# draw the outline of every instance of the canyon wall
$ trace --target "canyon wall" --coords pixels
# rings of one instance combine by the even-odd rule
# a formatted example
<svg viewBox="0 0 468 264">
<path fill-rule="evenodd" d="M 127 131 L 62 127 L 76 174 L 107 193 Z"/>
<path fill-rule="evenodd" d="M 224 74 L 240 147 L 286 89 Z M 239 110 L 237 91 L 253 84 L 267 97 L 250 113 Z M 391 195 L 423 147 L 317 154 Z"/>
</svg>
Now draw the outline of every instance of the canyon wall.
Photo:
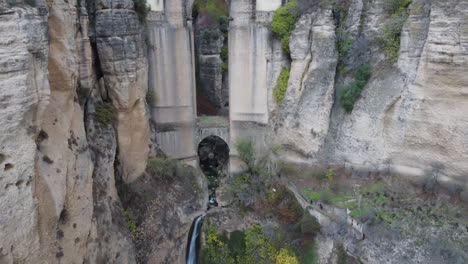
<svg viewBox="0 0 468 264">
<path fill-rule="evenodd" d="M 18 1 L 0 1 L 1 61 L 0 67 L 2 131 L 0 137 L 1 189 L 0 209 L 5 213 L 0 219 L 0 263 L 126 263 L 135 263 L 135 256 L 116 187 L 116 173 L 125 182 L 132 182 L 144 172 L 149 149 L 149 117 L 146 110 L 147 70 L 145 47 L 138 18 L 131 0 L 109 3 L 105 1 Z M 102 114 L 103 107 L 108 110 L 108 121 Z"/>
<path fill-rule="evenodd" d="M 394 64 L 387 60 L 378 40 L 388 16 L 384 9 L 385 1 L 380 0 L 369 2 L 357 0 L 350 3 L 343 29 L 352 41 L 346 55 L 339 57 L 335 39 L 337 22 L 332 19 L 331 9 L 325 7 L 301 17 L 292 35 L 290 45 L 292 62 L 291 75 L 285 99 L 276 116 L 272 118 L 274 133 L 277 137 L 277 141 L 300 155 L 301 159 L 308 162 L 331 163 L 349 168 L 354 171 L 392 173 L 414 176 L 437 174 L 442 181 L 451 179 L 460 184 L 466 184 L 468 169 L 467 135 L 468 123 L 464 114 L 468 109 L 467 87 L 468 81 L 465 73 L 468 67 L 466 14 L 460 10 L 467 10 L 468 1 L 426 1 L 414 0 L 409 7 L 409 17 L 404 25 L 398 59 Z M 356 67 L 364 64 L 370 65 L 373 74 L 350 114 L 346 113 L 340 104 L 339 96 L 342 88 L 353 80 Z M 341 59 L 341 66 L 337 67 L 337 58 Z"/>
</svg>

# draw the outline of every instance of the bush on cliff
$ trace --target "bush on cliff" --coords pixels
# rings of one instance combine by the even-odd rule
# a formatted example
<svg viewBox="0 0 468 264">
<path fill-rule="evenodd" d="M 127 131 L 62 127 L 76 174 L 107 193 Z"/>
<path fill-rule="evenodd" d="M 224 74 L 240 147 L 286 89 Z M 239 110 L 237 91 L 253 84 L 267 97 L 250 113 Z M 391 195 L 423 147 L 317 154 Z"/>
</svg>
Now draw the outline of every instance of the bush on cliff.
<svg viewBox="0 0 468 264">
<path fill-rule="evenodd" d="M 276 101 L 280 106 L 282 102 L 283 102 L 288 85 L 290 74 L 290 68 L 288 67 L 283 67 L 277 81 L 277 85 L 274 90 L 274 94 Z"/>
<path fill-rule="evenodd" d="M 292 1 L 277 9 L 274 14 L 272 23 L 271 24 L 271 28 L 273 32 L 281 41 L 281 46 L 283 50 L 286 54 L 290 54 L 289 43 L 291 34 L 295 27 L 298 17 L 296 10 L 296 0 L 292 0 Z"/>
<path fill-rule="evenodd" d="M 99 103 L 95 105 L 96 116 L 99 122 L 100 127 L 103 128 L 107 128 L 110 123 L 114 117 L 116 113 L 116 110 L 112 103 Z"/>
<path fill-rule="evenodd" d="M 371 70 L 369 65 L 365 65 L 360 67 L 357 71 L 355 75 L 355 80 L 349 85 L 343 88 L 340 94 L 340 100 L 343 107 L 348 113 L 352 111 L 355 103 L 359 98 L 363 89 L 367 84 L 371 76 Z"/>
<path fill-rule="evenodd" d="M 407 9 L 411 2 L 411 0 L 385 0 L 384 8 L 390 17 L 387 20 L 384 24 L 380 32 L 378 40 L 380 44 L 383 48 L 388 60 L 391 62 L 396 62 L 398 59 L 398 54 L 400 47 L 400 42 L 401 34 L 403 26 L 407 19 L 409 14 Z"/>
</svg>

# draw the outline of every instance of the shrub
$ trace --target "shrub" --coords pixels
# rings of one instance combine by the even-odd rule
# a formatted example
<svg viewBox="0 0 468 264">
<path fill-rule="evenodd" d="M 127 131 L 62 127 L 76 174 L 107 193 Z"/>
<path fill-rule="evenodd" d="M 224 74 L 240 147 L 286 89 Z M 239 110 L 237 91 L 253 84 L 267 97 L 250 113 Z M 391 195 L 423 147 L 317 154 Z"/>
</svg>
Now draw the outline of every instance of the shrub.
<svg viewBox="0 0 468 264">
<path fill-rule="evenodd" d="M 133 212 L 129 209 L 127 209 L 122 212 L 126 222 L 129 230 L 133 239 L 137 238 L 136 237 L 136 231 L 138 227 L 137 226 L 135 218 Z"/>
<path fill-rule="evenodd" d="M 245 231 L 246 248 L 246 252 L 245 263 L 270 264 L 275 262 L 276 249 L 275 248 L 264 233 L 261 226 L 256 224 L 251 228 Z"/>
<path fill-rule="evenodd" d="M 332 169 L 330 169 L 326 172 L 322 172 L 318 173 L 316 177 L 317 177 L 317 179 L 322 181 L 325 180 L 332 182 L 334 178 L 334 170 Z"/>
<path fill-rule="evenodd" d="M 288 87 L 288 85 L 290 74 L 290 68 L 288 67 L 283 67 L 277 81 L 277 85 L 274 90 L 274 95 L 277 103 L 281 105 L 281 104 L 284 99 L 286 91 Z"/>
<path fill-rule="evenodd" d="M 355 79 L 350 85 L 345 87 L 341 90 L 340 97 L 341 105 L 348 113 L 352 111 L 355 103 L 360 97 L 361 93 L 371 76 L 371 70 L 368 64 L 360 67 L 357 71 L 355 75 Z"/>
<path fill-rule="evenodd" d="M 317 242 L 313 242 L 309 247 L 307 250 L 302 263 L 307 264 L 316 264 L 318 261 L 318 246 Z"/>
<path fill-rule="evenodd" d="M 326 189 L 321 191 L 320 192 L 320 200 L 325 203 L 328 204 L 332 204 L 333 202 L 334 195 L 330 190 Z"/>
<path fill-rule="evenodd" d="M 407 8 L 411 4 L 412 0 L 385 0 L 384 10 L 391 16 L 384 24 L 381 30 L 378 40 L 380 44 L 383 48 L 388 60 L 391 62 L 396 62 L 398 58 L 398 54 L 400 47 L 400 42 L 401 32 L 404 24 L 408 17 L 408 13 Z"/>
<path fill-rule="evenodd" d="M 255 153 L 253 143 L 250 139 L 246 139 L 244 138 L 238 140 L 235 145 L 239 155 L 239 157 L 248 167 L 251 172 L 253 171 L 255 162 Z"/>
<path fill-rule="evenodd" d="M 310 234 L 314 235 L 320 232 L 320 225 L 317 219 L 308 212 L 306 212 L 308 211 L 304 212 L 303 216 L 300 222 L 300 225 L 301 233 L 306 234 Z"/>
<path fill-rule="evenodd" d="M 411 4 L 412 0 L 385 0 L 384 5 L 384 10 L 390 15 L 391 15 L 404 11 L 406 11 L 407 7 Z"/>
<path fill-rule="evenodd" d="M 146 171 L 154 175 L 161 176 L 171 176 L 175 173 L 177 165 L 177 161 L 170 158 L 158 156 L 156 157 L 152 157 L 148 159 Z"/>
<path fill-rule="evenodd" d="M 398 54 L 400 47 L 400 38 L 402 29 L 405 22 L 408 16 L 407 10 L 400 12 L 393 15 L 386 21 L 381 30 L 378 40 L 380 44 L 383 48 L 388 60 L 391 62 L 396 62 L 398 59 Z"/>
<path fill-rule="evenodd" d="M 154 90 L 149 88 L 147 92 L 146 96 L 145 100 L 146 99 L 147 104 L 151 106 L 156 98 L 156 92 L 155 94 Z"/>
<path fill-rule="evenodd" d="M 211 15 L 214 19 L 219 21 L 222 16 L 227 17 L 229 14 L 229 10 L 227 5 L 225 1 L 223 0 L 196 0 L 193 5 L 193 11 L 192 15 L 195 19 L 197 17 L 199 13 L 207 13 Z"/>
<path fill-rule="evenodd" d="M 240 231 L 235 231 L 230 234 L 230 238 L 228 242 L 228 246 L 234 258 L 236 259 L 240 257 L 245 256 L 246 252 L 245 240 L 245 236 L 244 232 Z"/>
<path fill-rule="evenodd" d="M 201 252 L 200 257 L 200 263 L 219 264 L 223 263 L 230 264 L 235 264 L 234 259 L 230 256 L 230 252 L 227 244 L 225 240 L 221 234 L 217 232 L 215 226 L 210 226 L 206 233 L 206 245 Z"/>
<path fill-rule="evenodd" d="M 229 27 L 229 18 L 226 16 L 221 16 L 218 20 L 219 28 L 221 32 L 225 34 L 228 33 Z"/>
<path fill-rule="evenodd" d="M 97 118 L 101 128 L 107 128 L 110 123 L 113 119 L 115 115 L 116 111 L 115 107 L 110 103 L 97 103 L 95 107 L 96 115 Z"/>
<path fill-rule="evenodd" d="M 296 256 L 293 255 L 289 250 L 282 248 L 276 256 L 275 264 L 299 264 L 299 262 Z"/>
<path fill-rule="evenodd" d="M 223 61 L 223 62 L 227 62 L 228 58 L 228 45 L 223 45 L 222 49 L 221 50 L 220 56 Z"/>
<path fill-rule="evenodd" d="M 290 54 L 289 43 L 290 38 L 291 34 L 295 27 L 298 17 L 296 13 L 296 0 L 292 0 L 292 1 L 277 9 L 274 14 L 271 26 L 273 33 L 279 38 L 281 42 L 281 46 L 283 50 L 286 54 Z"/>
<path fill-rule="evenodd" d="M 134 7 L 137 14 L 139 18 L 140 22 L 145 23 L 146 21 L 147 16 L 150 11 L 151 10 L 149 5 L 147 2 L 147 0 L 134 0 Z"/>
</svg>

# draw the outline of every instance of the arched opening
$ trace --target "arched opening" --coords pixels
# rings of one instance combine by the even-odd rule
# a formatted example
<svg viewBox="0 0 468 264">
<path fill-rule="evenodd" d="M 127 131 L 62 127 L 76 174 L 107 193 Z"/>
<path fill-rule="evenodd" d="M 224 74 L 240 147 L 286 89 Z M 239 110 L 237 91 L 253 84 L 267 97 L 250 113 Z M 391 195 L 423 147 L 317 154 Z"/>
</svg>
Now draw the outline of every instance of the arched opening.
<svg viewBox="0 0 468 264">
<path fill-rule="evenodd" d="M 198 152 L 200 168 L 208 179 L 208 187 L 210 191 L 210 206 L 217 206 L 216 197 L 216 190 L 219 186 L 221 178 L 227 175 L 228 171 L 229 151 L 229 147 L 227 143 L 221 138 L 217 136 L 209 136 L 201 141 L 198 147 Z"/>
<path fill-rule="evenodd" d="M 228 65 L 228 39 L 229 17 L 229 8 L 226 0 L 195 0 L 192 9 L 192 14 L 194 29 L 195 51 L 196 94 L 197 108 L 197 116 L 229 116 L 229 110 Z"/>
</svg>

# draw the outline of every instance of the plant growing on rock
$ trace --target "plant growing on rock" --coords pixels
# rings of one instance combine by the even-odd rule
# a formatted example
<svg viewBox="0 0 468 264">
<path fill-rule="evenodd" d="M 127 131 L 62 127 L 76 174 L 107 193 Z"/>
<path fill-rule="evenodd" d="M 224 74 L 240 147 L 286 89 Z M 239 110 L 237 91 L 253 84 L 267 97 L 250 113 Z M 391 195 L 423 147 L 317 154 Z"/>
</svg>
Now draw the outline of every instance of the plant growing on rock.
<svg viewBox="0 0 468 264">
<path fill-rule="evenodd" d="M 287 91 L 290 74 L 290 68 L 288 67 L 283 67 L 277 81 L 277 85 L 274 90 L 274 95 L 277 103 L 281 105 L 284 99 L 286 91 Z"/>
<path fill-rule="evenodd" d="M 107 128 L 110 123 L 113 119 L 116 113 L 116 110 L 112 103 L 97 103 L 95 107 L 95 112 L 101 128 Z"/>
<path fill-rule="evenodd" d="M 390 62 L 396 62 L 398 59 L 398 54 L 400 47 L 400 39 L 403 26 L 407 19 L 409 15 L 407 8 L 411 4 L 412 0 L 386 0 L 385 2 L 384 9 L 390 16 L 384 24 L 380 32 L 378 40 L 381 46 L 382 46 L 387 57 Z"/>
<path fill-rule="evenodd" d="M 237 150 L 239 154 L 239 158 L 246 164 L 250 172 L 253 172 L 255 168 L 255 152 L 254 148 L 253 143 L 252 141 L 248 139 L 242 138 L 237 141 L 235 145 Z"/>
<path fill-rule="evenodd" d="M 156 156 L 158 157 L 152 157 L 148 159 L 147 166 L 147 171 L 158 176 L 172 176 L 175 172 L 177 165 L 177 161 L 167 157 Z"/>
<path fill-rule="evenodd" d="M 125 218 L 125 220 L 127 224 L 127 226 L 131 234 L 133 240 L 137 239 L 136 238 L 136 234 L 138 226 L 137 225 L 134 214 L 133 213 L 130 209 L 124 209 L 122 213 Z"/>
<path fill-rule="evenodd" d="M 279 38 L 281 42 L 281 46 L 283 50 L 286 54 L 290 54 L 289 43 L 291 34 L 295 27 L 298 17 L 296 10 L 296 0 L 292 0 L 292 1 L 277 9 L 274 14 L 271 26 L 273 33 Z"/>
<path fill-rule="evenodd" d="M 355 103 L 359 98 L 363 89 L 367 84 L 371 76 L 371 70 L 369 65 L 362 65 L 357 71 L 355 75 L 355 80 L 349 85 L 343 88 L 342 89 L 340 95 L 340 99 L 342 107 L 344 108 L 346 112 L 350 113 L 353 109 Z"/>
</svg>

